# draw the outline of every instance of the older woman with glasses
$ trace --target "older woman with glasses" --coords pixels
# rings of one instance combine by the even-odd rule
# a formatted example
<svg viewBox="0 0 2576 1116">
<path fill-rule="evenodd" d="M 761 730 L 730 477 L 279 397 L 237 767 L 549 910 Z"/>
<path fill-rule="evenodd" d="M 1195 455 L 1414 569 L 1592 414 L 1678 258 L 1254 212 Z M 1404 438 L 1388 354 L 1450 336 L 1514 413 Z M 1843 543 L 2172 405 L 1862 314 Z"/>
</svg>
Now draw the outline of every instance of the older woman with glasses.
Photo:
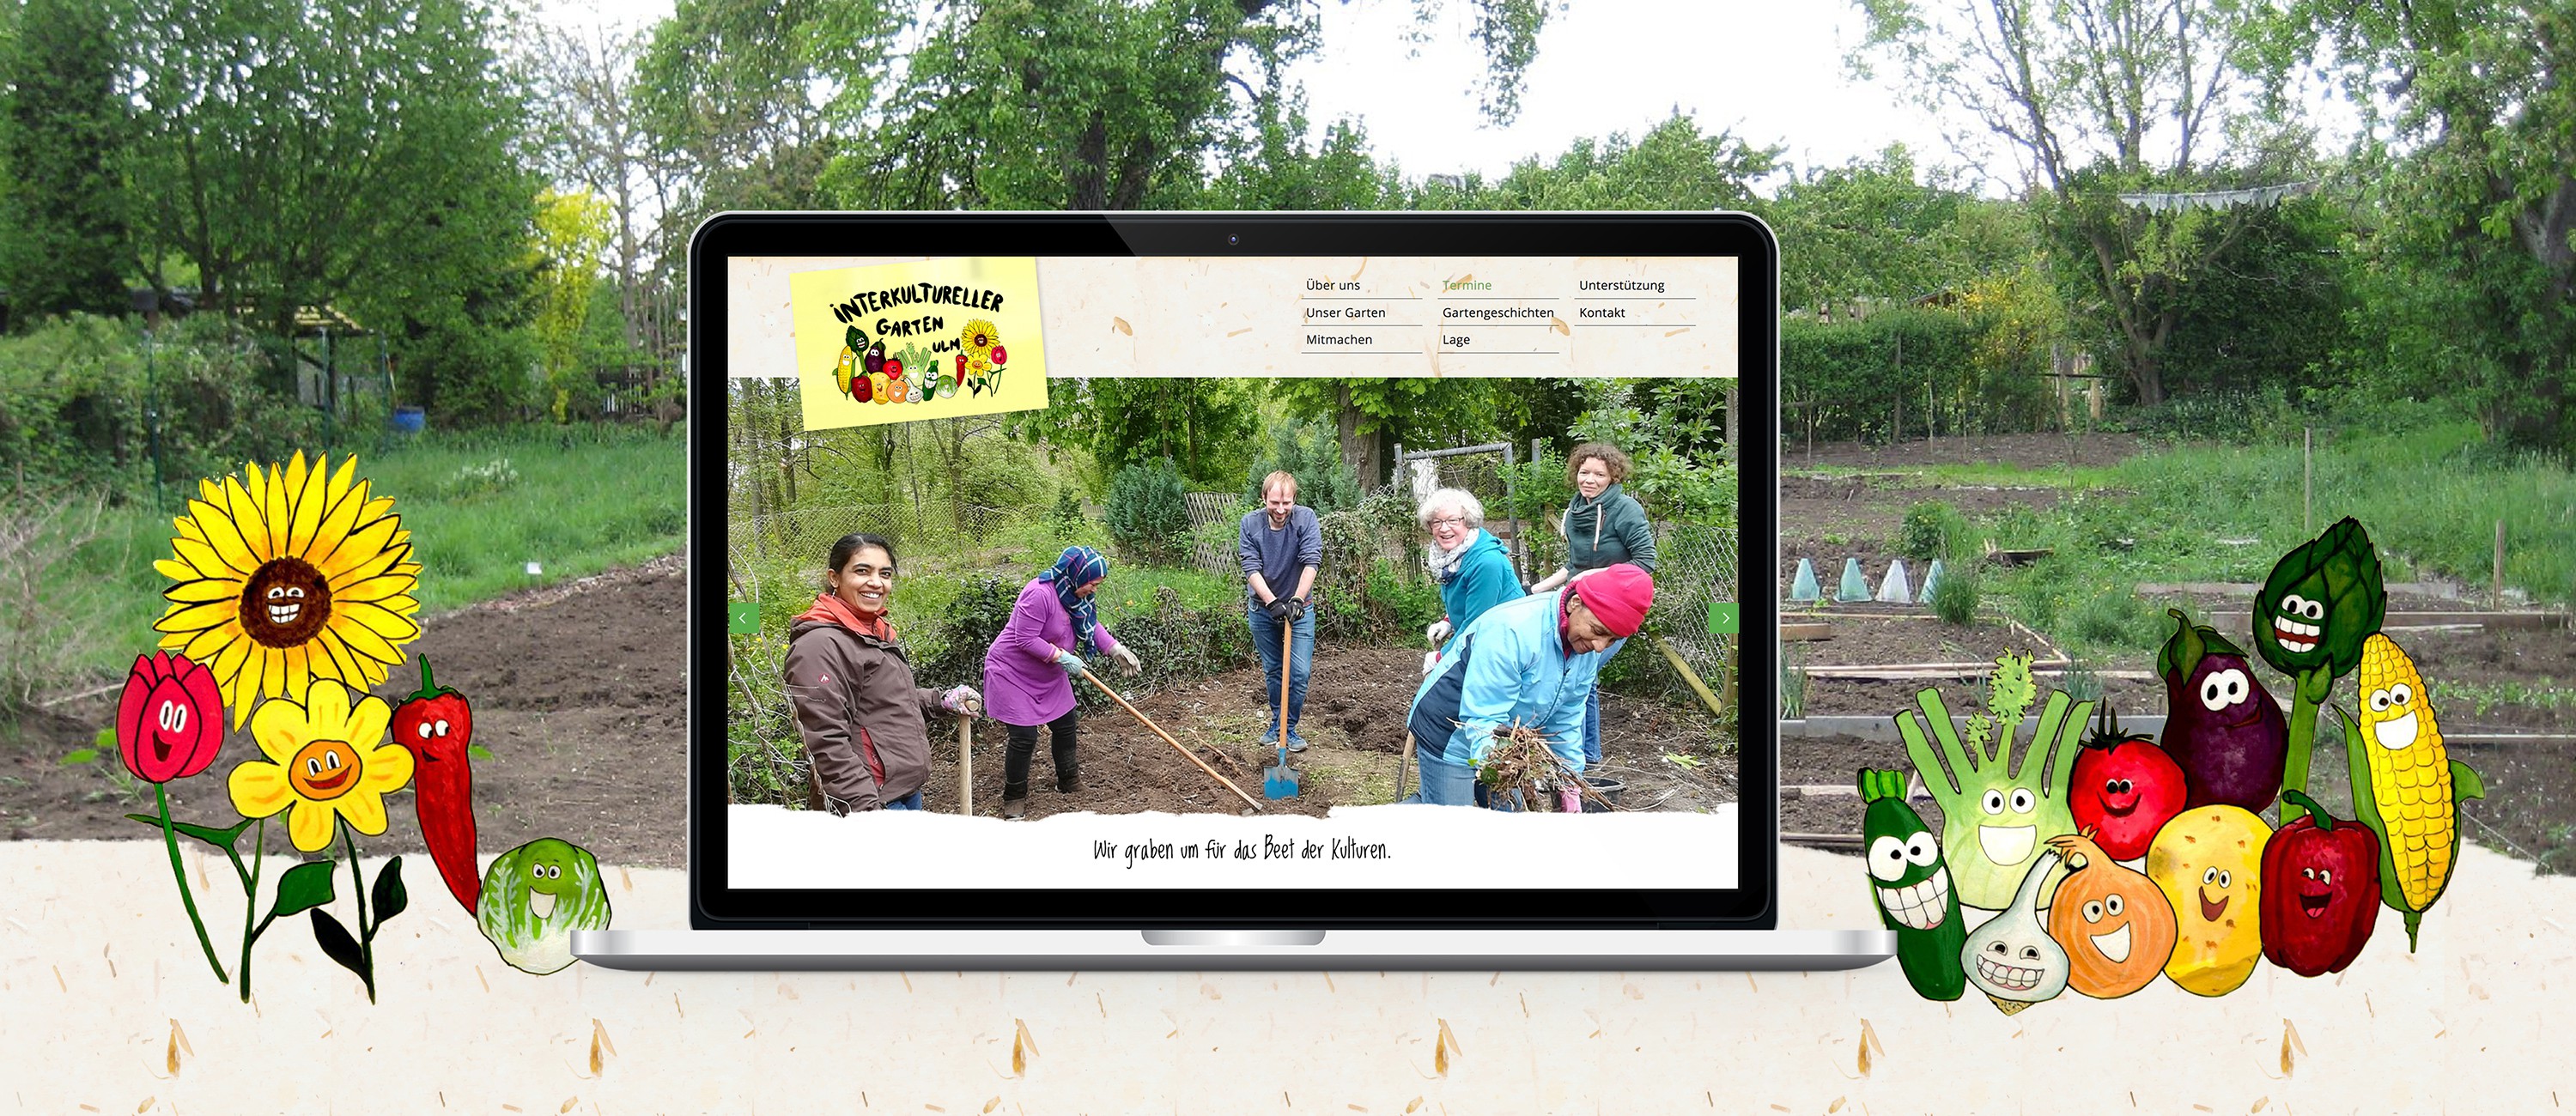
<svg viewBox="0 0 2576 1116">
<path fill-rule="evenodd" d="M 1416 517 L 1430 537 L 1424 562 L 1438 584 L 1445 615 L 1425 631 L 1434 650 L 1424 656 L 1423 674 L 1431 674 L 1453 633 L 1464 629 L 1489 608 L 1525 595 L 1506 549 L 1497 538 L 1483 530 L 1484 510 L 1476 496 L 1462 489 L 1443 488 L 1433 492 L 1420 503 Z"/>
</svg>

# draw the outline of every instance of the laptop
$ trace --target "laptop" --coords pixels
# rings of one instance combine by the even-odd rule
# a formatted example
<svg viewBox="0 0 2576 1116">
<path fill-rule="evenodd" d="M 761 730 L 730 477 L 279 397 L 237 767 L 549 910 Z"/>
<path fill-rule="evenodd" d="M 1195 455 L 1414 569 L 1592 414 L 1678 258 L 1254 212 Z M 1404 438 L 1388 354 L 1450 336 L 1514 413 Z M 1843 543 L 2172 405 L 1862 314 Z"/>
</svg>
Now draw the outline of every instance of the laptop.
<svg viewBox="0 0 2576 1116">
<path fill-rule="evenodd" d="M 1889 930 L 1778 930 L 1776 635 L 1778 249 L 1759 219 L 1734 213 L 734 213 L 708 220 L 689 248 L 689 930 L 575 932 L 575 954 L 620 969 L 1844 969 L 1893 956 Z M 1656 459 L 1591 454 L 1577 464 L 1667 486 L 1634 504 L 1659 552 L 1650 607 L 1630 574 L 1551 585 L 1573 554 L 1641 556 L 1601 535 L 1641 529 L 1566 465 L 1575 421 Z M 1445 632 L 1415 626 L 1471 561 L 1497 597 Z M 1466 516 L 1473 495 L 1482 554 L 1427 538 L 1422 524 Z M 1281 748 L 1277 659 L 1305 670 Z M 827 566 L 848 534 L 884 540 L 855 550 L 850 597 Z M 1067 596 L 1088 557 L 1091 546 L 1110 574 Z M 1063 708 L 1076 717 L 1069 753 L 1049 733 Z M 1263 470 L 1308 477 L 1295 493 Z"/>
</svg>

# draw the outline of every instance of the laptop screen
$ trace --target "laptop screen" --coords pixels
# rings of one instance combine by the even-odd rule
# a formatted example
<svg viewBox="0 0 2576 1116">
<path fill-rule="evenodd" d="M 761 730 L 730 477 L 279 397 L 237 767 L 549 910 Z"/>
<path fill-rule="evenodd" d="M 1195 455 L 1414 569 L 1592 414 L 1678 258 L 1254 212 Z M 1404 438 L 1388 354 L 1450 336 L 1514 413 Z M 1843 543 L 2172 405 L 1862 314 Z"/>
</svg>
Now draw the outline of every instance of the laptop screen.
<svg viewBox="0 0 2576 1116">
<path fill-rule="evenodd" d="M 1744 351 L 1745 260 L 1733 254 L 1373 254 L 1297 249 L 1012 254 L 983 237 L 955 252 L 737 252 L 721 260 L 723 358 L 722 493 L 700 479 L 698 508 L 721 502 L 726 646 L 721 787 L 698 787 L 726 886 L 738 892 L 937 892 L 1021 886 L 1090 890 L 1447 893 L 1521 890 L 1728 891 L 1745 887 L 1743 697 L 1770 704 L 1769 670 L 1748 681 L 1740 585 L 1770 581 L 1772 528 L 1745 542 L 1744 479 L 1773 484 L 1768 382 L 1744 424 Z"/>
</svg>

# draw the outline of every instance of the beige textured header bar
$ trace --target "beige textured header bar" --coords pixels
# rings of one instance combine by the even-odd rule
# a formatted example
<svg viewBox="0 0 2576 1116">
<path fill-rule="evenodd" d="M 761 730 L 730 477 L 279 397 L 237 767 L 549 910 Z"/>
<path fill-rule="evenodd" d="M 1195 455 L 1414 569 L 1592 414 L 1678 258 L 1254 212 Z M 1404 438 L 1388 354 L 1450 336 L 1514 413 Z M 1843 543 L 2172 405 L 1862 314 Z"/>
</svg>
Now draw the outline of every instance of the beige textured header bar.
<svg viewBox="0 0 2576 1116">
<path fill-rule="evenodd" d="M 1040 257 L 1037 276 L 1051 376 L 1733 376 L 1738 360 L 1738 261 L 1730 257 Z M 787 276 L 797 272 L 902 261 L 891 257 L 765 257 L 732 260 L 729 356 L 734 375 L 791 375 L 793 347 Z"/>
</svg>

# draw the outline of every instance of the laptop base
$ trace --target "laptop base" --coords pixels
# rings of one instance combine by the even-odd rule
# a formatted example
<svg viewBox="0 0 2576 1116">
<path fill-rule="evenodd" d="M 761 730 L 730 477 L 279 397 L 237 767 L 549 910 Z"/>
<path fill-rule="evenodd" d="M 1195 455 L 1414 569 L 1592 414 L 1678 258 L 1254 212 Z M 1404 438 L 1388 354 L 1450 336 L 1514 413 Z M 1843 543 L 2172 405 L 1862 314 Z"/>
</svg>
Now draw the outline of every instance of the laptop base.
<svg viewBox="0 0 2576 1116">
<path fill-rule="evenodd" d="M 1888 930 L 1673 931 L 1669 930 L 1028 930 L 848 930 L 574 931 L 571 944 L 576 957 L 600 967 L 640 971 L 979 970 L 1436 970 L 1625 971 L 1847 970 L 1867 967 L 1894 955 L 1897 936 Z"/>
</svg>

